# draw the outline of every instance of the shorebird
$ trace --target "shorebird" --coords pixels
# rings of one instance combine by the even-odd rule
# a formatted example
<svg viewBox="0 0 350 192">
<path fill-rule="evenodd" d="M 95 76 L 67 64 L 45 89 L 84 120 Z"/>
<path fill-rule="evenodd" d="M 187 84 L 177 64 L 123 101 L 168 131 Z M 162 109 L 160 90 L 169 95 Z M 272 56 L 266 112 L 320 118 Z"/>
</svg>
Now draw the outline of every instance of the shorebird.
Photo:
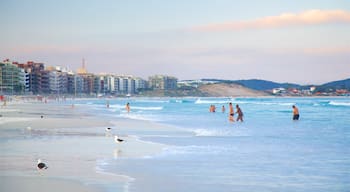
<svg viewBox="0 0 350 192">
<path fill-rule="evenodd" d="M 38 159 L 38 162 L 37 167 L 39 170 L 46 169 L 48 168 L 46 164 L 41 161 L 41 159 Z"/>
<path fill-rule="evenodd" d="M 106 130 L 108 132 L 112 130 L 112 128 L 108 127 L 104 130 Z"/>
<path fill-rule="evenodd" d="M 120 143 L 124 141 L 125 140 L 121 139 L 117 136 L 115 136 L 114 139 L 116 143 Z"/>
</svg>

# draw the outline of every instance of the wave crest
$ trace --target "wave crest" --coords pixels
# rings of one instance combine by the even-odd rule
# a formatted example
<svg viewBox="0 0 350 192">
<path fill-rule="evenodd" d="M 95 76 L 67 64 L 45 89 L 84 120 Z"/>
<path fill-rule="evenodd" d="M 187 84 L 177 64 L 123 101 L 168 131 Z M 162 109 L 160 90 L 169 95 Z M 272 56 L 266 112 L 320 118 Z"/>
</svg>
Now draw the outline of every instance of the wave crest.
<svg viewBox="0 0 350 192">
<path fill-rule="evenodd" d="M 329 105 L 338 106 L 345 106 L 349 107 L 350 106 L 350 102 L 343 102 L 331 101 L 330 100 Z"/>
</svg>

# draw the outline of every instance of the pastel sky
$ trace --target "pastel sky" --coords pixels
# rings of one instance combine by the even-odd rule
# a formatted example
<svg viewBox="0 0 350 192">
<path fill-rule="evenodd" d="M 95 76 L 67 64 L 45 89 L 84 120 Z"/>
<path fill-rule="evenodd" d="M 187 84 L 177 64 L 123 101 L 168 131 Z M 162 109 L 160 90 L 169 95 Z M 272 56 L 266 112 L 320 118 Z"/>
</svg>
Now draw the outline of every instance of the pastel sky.
<svg viewBox="0 0 350 192">
<path fill-rule="evenodd" d="M 330 81 L 350 78 L 350 0 L 313 0 L 301 1 L 277 0 L 123 0 L 0 0 L 0 25 L 0 59 L 8 58 L 13 61 L 24 62 L 31 60 L 45 63 L 45 65 L 62 66 L 75 70 L 80 67 L 84 58 L 89 72 L 102 73 L 128 74 L 144 78 L 156 74 L 176 75 L 180 80 L 206 78 L 231 79 L 259 79 L 306 84 L 320 84 Z"/>
</svg>

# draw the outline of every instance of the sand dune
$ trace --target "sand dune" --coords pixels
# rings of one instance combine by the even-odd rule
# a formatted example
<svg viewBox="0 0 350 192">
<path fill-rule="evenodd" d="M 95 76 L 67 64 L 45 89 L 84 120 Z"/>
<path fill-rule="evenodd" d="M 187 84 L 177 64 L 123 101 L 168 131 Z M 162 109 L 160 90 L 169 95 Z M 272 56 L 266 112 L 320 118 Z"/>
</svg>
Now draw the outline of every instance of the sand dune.
<svg viewBox="0 0 350 192">
<path fill-rule="evenodd" d="M 203 85 L 199 87 L 199 90 L 209 96 L 214 97 L 238 97 L 247 96 L 251 97 L 262 96 L 267 96 L 270 94 L 260 91 L 258 91 L 247 88 L 241 85 L 235 84 L 231 84 L 221 83 L 219 84 L 211 84 Z"/>
</svg>

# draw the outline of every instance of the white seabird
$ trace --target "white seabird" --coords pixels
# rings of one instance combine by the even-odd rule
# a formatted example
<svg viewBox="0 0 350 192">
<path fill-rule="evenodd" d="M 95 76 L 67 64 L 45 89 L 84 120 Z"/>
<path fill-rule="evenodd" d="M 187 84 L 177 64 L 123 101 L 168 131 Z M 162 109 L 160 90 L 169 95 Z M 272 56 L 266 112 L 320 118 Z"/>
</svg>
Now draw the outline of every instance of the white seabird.
<svg viewBox="0 0 350 192">
<path fill-rule="evenodd" d="M 121 139 L 117 136 L 115 136 L 114 139 L 116 143 L 120 143 L 124 141 L 125 140 Z"/>
<path fill-rule="evenodd" d="M 40 160 L 42 159 L 38 159 L 38 162 L 37 167 L 39 170 L 46 169 L 49 167 L 44 163 Z"/>
<path fill-rule="evenodd" d="M 112 130 L 112 128 L 108 127 L 106 129 L 107 133 L 108 132 Z"/>
</svg>

